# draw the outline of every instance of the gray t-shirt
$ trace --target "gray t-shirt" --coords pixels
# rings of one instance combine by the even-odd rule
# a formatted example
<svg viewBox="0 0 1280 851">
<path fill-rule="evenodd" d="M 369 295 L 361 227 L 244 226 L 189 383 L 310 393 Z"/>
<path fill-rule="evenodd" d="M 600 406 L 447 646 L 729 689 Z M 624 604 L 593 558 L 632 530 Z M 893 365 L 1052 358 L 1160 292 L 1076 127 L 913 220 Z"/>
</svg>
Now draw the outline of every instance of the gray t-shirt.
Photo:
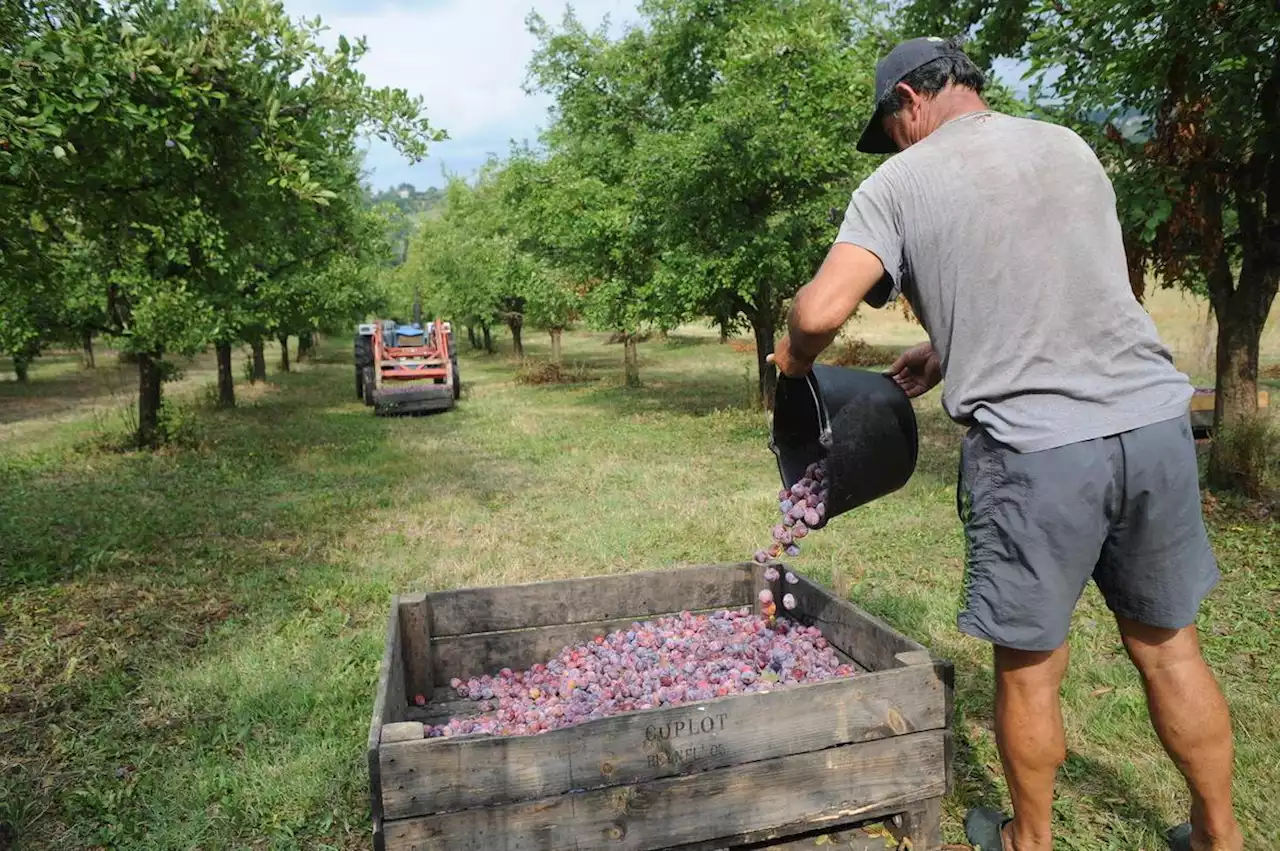
<svg viewBox="0 0 1280 851">
<path fill-rule="evenodd" d="M 866 300 L 877 308 L 901 293 L 907 298 L 940 357 L 944 375 L 943 407 L 957 423 L 982 426 L 992 438 L 1025 453 L 1125 431 L 1186 414 L 1193 390 L 1187 377 L 1177 370 L 1152 321 L 1131 292 L 1113 188 L 1097 157 L 1079 135 L 1061 126 L 987 111 L 955 118 L 918 143 L 886 160 L 854 193 L 836 241 L 856 244 L 880 257 L 887 276 Z"/>
</svg>

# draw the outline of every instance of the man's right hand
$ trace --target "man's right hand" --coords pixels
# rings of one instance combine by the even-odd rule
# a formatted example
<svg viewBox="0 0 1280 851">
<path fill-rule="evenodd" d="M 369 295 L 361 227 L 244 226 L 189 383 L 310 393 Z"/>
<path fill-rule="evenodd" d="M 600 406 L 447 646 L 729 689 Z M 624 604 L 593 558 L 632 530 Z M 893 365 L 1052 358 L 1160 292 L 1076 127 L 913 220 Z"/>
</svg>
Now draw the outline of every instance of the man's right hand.
<svg viewBox="0 0 1280 851">
<path fill-rule="evenodd" d="M 929 342 L 925 342 L 906 351 L 898 357 L 887 373 L 910 398 L 915 398 L 929 391 L 943 379 L 940 359 Z"/>
</svg>

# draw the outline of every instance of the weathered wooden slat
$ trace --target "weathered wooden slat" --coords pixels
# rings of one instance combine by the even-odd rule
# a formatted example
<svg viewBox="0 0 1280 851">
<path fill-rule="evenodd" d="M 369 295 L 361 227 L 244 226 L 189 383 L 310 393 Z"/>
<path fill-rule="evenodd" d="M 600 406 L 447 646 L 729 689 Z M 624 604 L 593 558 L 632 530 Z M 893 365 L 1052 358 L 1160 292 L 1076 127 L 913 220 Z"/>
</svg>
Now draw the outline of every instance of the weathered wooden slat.
<svg viewBox="0 0 1280 851">
<path fill-rule="evenodd" d="M 441 724 L 453 718 L 469 718 L 482 713 L 478 701 L 457 699 L 442 700 L 442 696 L 453 695 L 452 689 L 435 689 L 436 700 L 423 707 L 408 705 L 405 719 L 419 721 L 425 724 Z"/>
<path fill-rule="evenodd" d="M 527 669 L 535 663 L 548 661 L 565 647 L 579 644 L 600 635 L 606 635 L 616 630 L 628 628 L 632 623 L 677 613 L 678 610 L 613 620 L 565 624 L 510 631 L 448 636 L 432 639 L 433 673 L 434 682 L 445 684 L 455 677 L 464 679 L 485 674 L 493 674 L 505 666 L 515 670 Z M 715 609 L 690 609 L 696 613 Z"/>
<path fill-rule="evenodd" d="M 881 671 L 902 666 L 895 657 L 897 653 L 927 650 L 924 646 L 904 635 L 882 620 L 837 597 L 805 577 L 798 576 L 798 584 L 787 586 L 787 590 L 796 597 L 797 609 L 786 614 L 804 623 L 819 627 L 828 640 L 870 671 Z"/>
<path fill-rule="evenodd" d="M 891 825 L 891 831 L 901 839 L 910 839 L 912 849 L 934 849 L 939 847 L 942 841 L 941 830 L 942 795 L 913 803 L 901 819 L 901 825 Z"/>
<path fill-rule="evenodd" d="M 780 608 L 781 597 L 777 592 L 777 583 L 771 583 L 764 579 L 764 568 L 758 565 L 753 565 L 751 572 L 752 578 L 752 597 L 750 602 L 755 616 L 763 616 L 762 604 L 759 598 L 760 592 L 765 589 L 771 589 L 778 601 L 778 607 Z"/>
<path fill-rule="evenodd" d="M 749 604 L 751 597 L 750 565 L 726 564 L 520 584 L 433 592 L 427 596 L 434 612 L 433 633 L 437 637 L 626 618 L 642 619 L 656 612 L 733 607 Z"/>
<path fill-rule="evenodd" d="M 931 667 L 920 666 L 788 688 L 768 693 L 734 696 L 690 705 L 632 712 L 531 736 L 424 739 L 381 749 L 383 808 L 391 819 L 546 797 L 575 790 L 620 785 L 943 727 L 946 699 L 940 679 Z"/>
<path fill-rule="evenodd" d="M 430 602 L 423 593 L 400 597 L 398 608 L 405 679 L 405 692 L 410 701 L 420 695 L 428 702 L 432 697 L 433 690 L 431 633 L 432 627 L 432 610 Z"/>
<path fill-rule="evenodd" d="M 380 773 L 380 742 L 382 726 L 402 720 L 401 713 L 405 707 L 403 662 L 399 637 L 398 598 L 393 597 L 391 609 L 386 626 L 384 652 L 381 660 L 368 740 L 366 756 L 370 774 L 370 792 L 375 851 L 383 851 L 384 845 L 381 780 Z"/>
<path fill-rule="evenodd" d="M 916 799 L 910 794 L 890 799 L 868 811 L 860 811 L 856 814 L 781 826 L 677 846 L 669 851 L 726 851 L 731 848 L 740 851 L 763 851 L 774 847 L 775 843 L 799 842 L 799 848 L 804 848 L 803 842 L 807 837 L 811 842 L 824 834 L 829 836 L 846 835 L 856 829 L 875 835 L 880 843 L 874 851 L 896 851 L 897 845 L 885 840 L 886 826 L 892 825 L 894 817 L 904 822 Z M 846 847 L 837 844 L 833 847 L 840 850 Z"/>
<path fill-rule="evenodd" d="M 424 736 L 424 726 L 421 722 L 411 721 L 387 723 L 382 726 L 380 741 L 382 745 L 401 742 L 422 740 Z"/>
<path fill-rule="evenodd" d="M 939 768 L 943 753 L 942 731 L 935 730 L 620 787 L 612 787 L 515 804 L 480 808 L 384 823 L 388 851 L 582 851 L 653 851 L 705 839 L 709 818 L 727 836 L 762 830 L 774 825 L 809 820 L 817 826 L 870 811 L 892 800 L 918 800 L 941 796 L 944 779 Z"/>
<path fill-rule="evenodd" d="M 810 833 L 791 839 L 786 838 L 734 846 L 722 846 L 723 849 L 736 848 L 746 851 L 891 851 L 897 847 L 897 843 L 890 839 L 890 834 L 878 821 L 864 827 L 857 826 Z M 677 851 L 689 851 L 689 846 L 684 846 Z"/>
<path fill-rule="evenodd" d="M 921 650 L 919 651 L 910 651 L 900 652 L 895 654 L 895 660 L 901 665 L 905 666 L 921 664 L 927 664 L 933 661 L 933 656 L 928 650 Z"/>
<path fill-rule="evenodd" d="M 857 827 L 811 833 L 795 839 L 783 839 L 738 846 L 722 846 L 726 848 L 736 847 L 746 851 L 891 851 L 896 848 L 896 843 L 891 845 L 886 838 L 888 834 L 878 825 L 864 829 Z"/>
</svg>

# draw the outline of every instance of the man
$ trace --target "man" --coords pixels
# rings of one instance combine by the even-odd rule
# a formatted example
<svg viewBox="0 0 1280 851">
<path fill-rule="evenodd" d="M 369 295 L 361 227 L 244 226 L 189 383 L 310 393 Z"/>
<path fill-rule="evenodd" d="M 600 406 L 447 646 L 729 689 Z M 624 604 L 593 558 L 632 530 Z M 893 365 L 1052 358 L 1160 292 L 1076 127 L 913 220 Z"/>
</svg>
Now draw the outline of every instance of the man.
<svg viewBox="0 0 1280 851">
<path fill-rule="evenodd" d="M 1111 183 L 1089 146 L 1068 128 L 991 112 L 982 99 L 983 75 L 956 46 L 929 37 L 900 43 L 876 68 L 876 109 L 857 147 L 867 153 L 895 153 L 854 192 L 838 237 L 816 276 L 798 294 L 773 361 L 786 375 L 803 376 L 862 300 L 879 307 L 900 293 L 905 294 L 932 341 L 903 353 L 889 373 L 910 396 L 918 396 L 945 379 L 942 403 L 952 419 L 971 428 L 963 443 L 957 501 L 968 549 L 958 629 L 993 644 L 996 682 L 995 729 L 1013 808 L 1012 819 L 981 807 L 967 814 L 966 834 L 985 851 L 1050 851 L 1054 776 L 1066 753 L 1058 691 L 1068 663 L 1067 634 L 1072 610 L 1090 577 L 1095 580 L 1115 616 L 1124 645 L 1142 678 L 1154 728 L 1191 789 L 1190 821 L 1169 832 L 1172 848 L 1193 851 L 1239 851 L 1243 843 L 1231 804 L 1233 746 L 1227 705 L 1201 654 L 1194 622 L 1199 606 L 1219 577 L 1201 514 L 1195 453 L 1187 412 L 1192 390 L 1131 291 Z"/>
</svg>

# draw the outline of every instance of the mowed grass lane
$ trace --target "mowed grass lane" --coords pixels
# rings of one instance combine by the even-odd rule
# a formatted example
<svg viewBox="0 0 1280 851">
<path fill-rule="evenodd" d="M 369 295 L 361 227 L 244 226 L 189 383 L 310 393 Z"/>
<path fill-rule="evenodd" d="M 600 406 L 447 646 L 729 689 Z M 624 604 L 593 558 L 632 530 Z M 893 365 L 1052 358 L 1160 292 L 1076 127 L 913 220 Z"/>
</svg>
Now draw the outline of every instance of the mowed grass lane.
<svg viewBox="0 0 1280 851">
<path fill-rule="evenodd" d="M 572 386 L 521 387 L 506 355 L 464 357 L 465 397 L 453 413 L 383 420 L 355 401 L 346 343 L 326 343 L 320 359 L 249 394 L 234 412 L 188 401 L 199 444 L 146 455 L 99 450 L 85 421 L 29 426 L 0 442 L 0 806 L 0 820 L 16 848 L 369 848 L 365 745 L 388 598 L 394 592 L 555 578 L 745 559 L 768 537 L 777 482 L 763 415 L 746 407 L 753 380 L 753 354 L 691 330 L 640 346 L 642 389 L 617 386 L 622 352 L 595 334 L 568 334 L 565 357 L 588 367 L 600 380 Z M 965 806 L 1000 803 L 1003 787 L 991 733 L 989 648 L 955 632 L 963 547 L 953 494 L 959 431 L 941 415 L 935 393 L 919 403 L 925 441 L 919 472 L 904 490 L 844 517 L 810 539 L 794 564 L 957 663 L 957 789 L 947 808 L 947 835 L 955 842 Z M 1090 589 L 1075 616 L 1072 670 L 1064 691 L 1070 753 L 1057 805 L 1058 848 L 1158 850 L 1162 828 L 1185 817 L 1186 797 L 1147 723 L 1141 690 L 1098 595 Z M 1280 718 L 1274 707 L 1280 680 L 1272 661 L 1280 645 L 1280 533 L 1258 509 L 1222 500 L 1209 511 L 1225 578 L 1201 618 L 1205 643 L 1236 715 L 1241 813 L 1255 849 L 1280 837 Z M 545 354 L 545 342 L 534 337 L 530 353 Z"/>
</svg>

